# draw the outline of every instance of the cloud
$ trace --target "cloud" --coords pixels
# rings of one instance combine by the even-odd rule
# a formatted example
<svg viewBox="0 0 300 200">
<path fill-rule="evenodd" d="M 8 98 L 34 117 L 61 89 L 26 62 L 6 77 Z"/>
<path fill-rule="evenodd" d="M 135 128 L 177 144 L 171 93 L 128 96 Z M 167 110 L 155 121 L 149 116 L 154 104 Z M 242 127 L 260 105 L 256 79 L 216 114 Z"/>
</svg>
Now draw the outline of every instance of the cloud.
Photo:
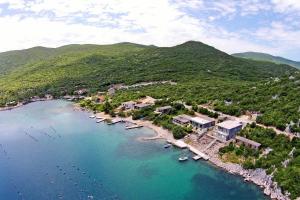
<svg viewBox="0 0 300 200">
<path fill-rule="evenodd" d="M 282 27 L 275 23 L 262 27 L 256 27 L 252 32 L 243 29 L 228 30 L 228 26 L 222 26 L 223 22 L 237 23 L 244 16 L 255 16 L 263 12 L 274 10 L 279 13 L 279 8 L 271 6 L 280 6 L 280 1 L 271 3 L 267 1 L 247 0 L 240 2 L 233 0 L 206 1 L 202 0 L 161 0 L 157 1 L 141 0 L 72 0 L 72 2 L 63 0 L 0 0 L 0 6 L 5 12 L 0 17 L 1 36 L 0 41 L 0 51 L 25 48 L 36 46 L 44 46 L 55 47 L 71 43 L 86 43 L 105 44 L 125 41 L 146 44 L 152 44 L 160 46 L 172 46 L 190 40 L 197 40 L 214 46 L 229 53 L 244 51 L 262 51 L 270 53 L 278 53 L 295 48 L 300 48 L 300 44 L 291 40 L 284 40 L 285 36 L 299 38 L 299 32 Z M 293 21 L 294 17 L 290 14 L 286 20 Z M 283 48 L 276 48 L 280 43 Z M 294 26 L 298 25 L 294 22 Z"/>
<path fill-rule="evenodd" d="M 275 10 L 278 12 L 287 12 L 300 11 L 300 1 L 298 0 L 272 0 L 272 2 L 275 6 Z"/>
<path fill-rule="evenodd" d="M 294 47 L 292 46 L 300 47 L 300 42 L 298 38 L 300 37 L 300 29 L 296 30 L 290 27 L 292 26 L 285 24 L 284 24 L 280 22 L 271 22 L 271 27 L 261 28 L 257 30 L 254 34 L 258 37 L 262 39 L 267 40 L 281 46 L 281 48 L 285 48 Z"/>
</svg>

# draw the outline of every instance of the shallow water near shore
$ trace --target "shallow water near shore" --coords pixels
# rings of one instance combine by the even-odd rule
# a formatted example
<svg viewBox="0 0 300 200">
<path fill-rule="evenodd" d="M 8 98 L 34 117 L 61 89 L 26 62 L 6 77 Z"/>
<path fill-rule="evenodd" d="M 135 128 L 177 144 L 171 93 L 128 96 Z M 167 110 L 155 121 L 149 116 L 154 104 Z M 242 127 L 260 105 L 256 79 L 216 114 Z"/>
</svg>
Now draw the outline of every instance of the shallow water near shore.
<svg viewBox="0 0 300 200">
<path fill-rule="evenodd" d="M 27 199 L 31 200 L 70 199 L 98 199 L 151 200 L 155 199 L 170 200 L 194 199 L 225 200 L 242 200 L 267 199 L 259 188 L 253 184 L 245 183 L 242 178 L 228 174 L 204 161 L 195 162 L 191 159 L 184 163 L 180 163 L 176 160 L 183 152 L 172 147 L 168 149 L 163 149 L 163 141 L 141 141 L 136 138 L 143 136 L 150 136 L 154 134 L 152 130 L 145 128 L 130 130 L 125 130 L 123 123 L 109 126 L 104 123 L 97 124 L 94 119 L 90 119 L 88 112 L 74 111 L 71 102 L 57 101 L 36 102 L 13 110 L 0 112 L 0 199 L 6 200 Z"/>
</svg>

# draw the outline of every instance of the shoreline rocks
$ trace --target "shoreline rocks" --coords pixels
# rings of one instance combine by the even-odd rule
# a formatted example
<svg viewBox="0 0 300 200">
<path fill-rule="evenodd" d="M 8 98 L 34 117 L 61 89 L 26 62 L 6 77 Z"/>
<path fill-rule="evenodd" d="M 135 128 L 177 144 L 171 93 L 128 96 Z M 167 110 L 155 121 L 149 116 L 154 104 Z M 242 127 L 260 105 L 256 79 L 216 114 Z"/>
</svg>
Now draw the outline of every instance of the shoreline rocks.
<svg viewBox="0 0 300 200">
<path fill-rule="evenodd" d="M 253 169 L 248 170 L 243 168 L 241 165 L 232 163 L 226 163 L 222 162 L 219 158 L 215 157 L 214 157 L 210 159 L 210 162 L 228 172 L 232 174 L 238 175 L 244 177 L 245 182 L 246 181 L 251 182 L 259 186 L 264 189 L 264 191 L 263 189 L 265 195 L 270 196 L 271 199 L 284 200 L 291 200 L 288 196 L 283 194 L 281 189 L 276 182 L 273 182 L 272 177 L 273 176 L 266 174 L 266 170 L 259 168 L 252 170 Z"/>
</svg>

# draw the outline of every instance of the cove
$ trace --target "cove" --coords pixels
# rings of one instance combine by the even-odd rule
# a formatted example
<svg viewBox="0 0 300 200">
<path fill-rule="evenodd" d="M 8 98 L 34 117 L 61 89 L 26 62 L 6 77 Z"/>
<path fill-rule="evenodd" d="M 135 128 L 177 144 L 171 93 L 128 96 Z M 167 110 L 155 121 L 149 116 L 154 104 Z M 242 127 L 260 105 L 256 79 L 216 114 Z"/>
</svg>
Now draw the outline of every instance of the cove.
<svg viewBox="0 0 300 200">
<path fill-rule="evenodd" d="M 88 117 L 89 113 L 73 110 L 73 105 L 69 102 L 58 100 L 53 101 L 37 102 L 12 110 L 0 112 L 0 199 L 6 200 L 27 199 L 32 200 L 73 199 L 97 199 L 152 200 L 156 199 L 167 200 L 191 200 L 195 199 L 224 200 L 239 200 L 268 199 L 257 186 L 244 182 L 242 178 L 227 173 L 203 161 L 196 162 L 192 160 L 180 164 L 177 160 L 183 151 L 175 148 L 163 149 L 163 141 L 141 141 L 137 138 L 144 136 L 150 136 L 154 134 L 152 130 L 146 128 L 130 130 L 125 130 L 124 125 L 118 124 L 109 126 L 104 123 L 99 124 Z"/>
</svg>

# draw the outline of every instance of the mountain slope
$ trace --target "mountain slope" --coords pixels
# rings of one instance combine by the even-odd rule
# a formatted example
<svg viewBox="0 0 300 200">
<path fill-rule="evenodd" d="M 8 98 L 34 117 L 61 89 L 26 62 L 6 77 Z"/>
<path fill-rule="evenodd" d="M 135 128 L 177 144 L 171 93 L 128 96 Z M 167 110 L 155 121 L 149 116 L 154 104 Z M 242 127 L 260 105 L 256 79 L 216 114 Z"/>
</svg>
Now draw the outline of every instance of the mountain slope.
<svg viewBox="0 0 300 200">
<path fill-rule="evenodd" d="M 298 62 L 281 57 L 275 56 L 268 54 L 256 52 L 247 52 L 243 53 L 240 53 L 232 54 L 232 56 L 249 59 L 260 61 L 266 61 L 275 63 L 280 64 L 286 64 L 294 67 L 300 69 L 300 62 Z"/>
<path fill-rule="evenodd" d="M 211 103 L 217 110 L 233 115 L 243 114 L 247 111 L 256 111 L 264 114 L 259 119 L 261 123 L 283 129 L 292 121 L 297 124 L 300 117 L 299 109 L 300 101 L 299 89 L 300 85 L 300 79 L 299 70 L 291 66 L 234 57 L 200 42 L 191 41 L 172 47 L 164 47 L 146 46 L 128 43 L 123 43 L 112 45 L 70 45 L 54 49 L 43 49 L 43 54 L 49 56 L 45 58 L 39 54 L 27 55 L 33 49 L 16 52 L 18 56 L 11 56 L 12 61 L 18 60 L 12 69 L 8 70 L 0 76 L 0 105 L 4 106 L 7 102 L 26 100 L 35 95 L 53 94 L 56 98 L 66 94 L 71 94 L 79 88 L 86 88 L 92 93 L 105 90 L 111 85 L 116 83 L 133 84 L 138 82 L 171 80 L 177 82 L 176 86 L 160 85 L 150 87 L 140 88 L 138 92 L 132 91 L 123 91 L 125 96 L 140 94 L 149 95 L 159 98 L 167 97 L 188 102 L 203 103 Z M 230 105 L 224 104 L 225 99 L 234 102 Z M 23 59 L 17 59 L 20 54 Z M 293 130 L 298 130 L 297 125 Z"/>
<path fill-rule="evenodd" d="M 117 55 L 122 53 L 141 50 L 145 48 L 151 48 L 147 46 L 129 43 L 118 43 L 120 44 L 108 45 L 96 45 L 88 44 L 82 45 L 76 44 L 68 45 L 57 48 L 35 47 L 29 49 L 12 51 L 5 52 L 0 54 L 0 75 L 6 74 L 20 67 L 24 67 L 26 65 L 40 61 L 48 60 L 60 56 L 67 55 L 70 57 L 74 57 L 81 56 L 89 54 L 94 54 L 96 53 L 100 55 Z"/>
<path fill-rule="evenodd" d="M 105 88 L 114 83 L 125 83 L 130 84 L 143 81 L 164 80 L 173 80 L 179 82 L 189 82 L 194 79 L 198 80 L 213 79 L 219 79 L 231 81 L 259 81 L 270 77 L 279 76 L 292 73 L 295 69 L 286 65 L 278 65 L 267 62 L 260 62 L 242 59 L 233 57 L 212 47 L 199 42 L 190 41 L 183 44 L 172 47 L 151 47 L 127 43 L 123 43 L 112 45 L 70 45 L 54 49 L 43 49 L 42 53 L 36 53 L 32 54 L 32 49 L 20 51 L 15 55 L 10 57 L 12 61 L 17 60 L 10 71 L 5 68 L 7 73 L 0 78 L 0 91 L 3 103 L 8 98 L 27 98 L 35 94 L 54 93 L 58 95 L 61 91 L 71 92 L 78 87 L 87 87 L 94 91 Z M 41 55 L 47 55 L 46 59 Z M 23 59 L 15 59 L 20 57 Z"/>
</svg>

